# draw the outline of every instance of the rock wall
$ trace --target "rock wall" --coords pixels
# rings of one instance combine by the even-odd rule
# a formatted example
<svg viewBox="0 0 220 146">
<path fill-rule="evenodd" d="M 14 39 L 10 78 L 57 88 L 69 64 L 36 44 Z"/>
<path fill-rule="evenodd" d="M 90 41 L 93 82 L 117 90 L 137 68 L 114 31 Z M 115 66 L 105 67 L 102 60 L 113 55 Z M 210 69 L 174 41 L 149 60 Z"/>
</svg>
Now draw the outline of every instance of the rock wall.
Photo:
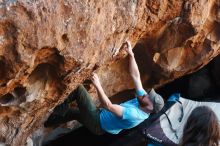
<svg viewBox="0 0 220 146">
<path fill-rule="evenodd" d="M 139 67 L 141 72 L 143 83 L 146 88 L 151 87 L 157 87 L 163 84 L 181 76 L 195 71 L 202 67 L 219 54 L 220 48 L 220 0 L 153 0 L 104 0 L 100 1 L 82 0 L 61 0 L 57 1 L 49 0 L 0 0 L 0 104 L 0 142 L 14 146 L 26 145 L 27 137 L 32 137 L 33 132 L 42 127 L 44 122 L 52 111 L 54 107 L 63 101 L 70 91 L 74 89 L 81 83 L 83 83 L 95 70 L 99 75 L 102 83 L 107 95 L 111 96 L 117 93 L 133 86 L 127 71 L 127 60 L 125 52 L 119 49 L 124 41 L 128 39 L 132 42 Z M 91 88 L 92 95 L 97 99 L 94 88 Z"/>
</svg>

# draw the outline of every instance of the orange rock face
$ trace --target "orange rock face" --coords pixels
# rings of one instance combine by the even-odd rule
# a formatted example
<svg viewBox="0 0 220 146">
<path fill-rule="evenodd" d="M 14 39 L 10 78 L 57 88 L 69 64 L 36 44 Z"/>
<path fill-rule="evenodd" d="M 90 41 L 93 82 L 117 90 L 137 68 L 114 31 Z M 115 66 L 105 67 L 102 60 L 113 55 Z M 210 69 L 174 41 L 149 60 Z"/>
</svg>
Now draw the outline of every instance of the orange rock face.
<svg viewBox="0 0 220 146">
<path fill-rule="evenodd" d="M 111 96 L 126 89 L 133 87 L 128 71 L 126 55 L 124 51 L 119 49 L 125 40 L 129 39 L 135 47 L 134 50 L 141 73 L 143 83 L 146 88 L 151 87 L 156 87 L 183 75 L 197 70 L 206 64 L 220 53 L 220 4 L 219 0 L 201 0 L 197 1 L 191 0 L 156 0 L 152 1 L 148 0 L 105 0 L 101 1 L 81 0 L 63 0 L 59 1 L 45 0 L 32 1 L 28 0 L 0 0 L 0 104 L 0 141 L 4 143 L 16 146 L 25 145 L 28 137 L 32 137 L 33 134 L 37 129 L 42 128 L 43 124 L 55 106 L 62 102 L 71 90 L 75 89 L 79 84 L 84 82 L 90 76 L 93 71 L 97 72 L 107 95 Z M 95 90 L 91 90 L 94 96 L 94 100 L 96 100 Z"/>
</svg>

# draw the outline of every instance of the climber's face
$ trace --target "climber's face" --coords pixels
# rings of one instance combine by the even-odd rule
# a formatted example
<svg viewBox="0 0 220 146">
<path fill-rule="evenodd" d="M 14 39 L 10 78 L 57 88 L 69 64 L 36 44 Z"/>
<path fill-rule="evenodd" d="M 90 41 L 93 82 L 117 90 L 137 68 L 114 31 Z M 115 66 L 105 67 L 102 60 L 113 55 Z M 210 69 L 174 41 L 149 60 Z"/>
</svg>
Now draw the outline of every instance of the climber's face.
<svg viewBox="0 0 220 146">
<path fill-rule="evenodd" d="M 148 95 L 146 94 L 140 97 L 138 97 L 138 100 L 141 108 L 145 110 L 143 111 L 148 111 L 146 112 L 151 113 L 153 110 L 153 104 Z"/>
</svg>

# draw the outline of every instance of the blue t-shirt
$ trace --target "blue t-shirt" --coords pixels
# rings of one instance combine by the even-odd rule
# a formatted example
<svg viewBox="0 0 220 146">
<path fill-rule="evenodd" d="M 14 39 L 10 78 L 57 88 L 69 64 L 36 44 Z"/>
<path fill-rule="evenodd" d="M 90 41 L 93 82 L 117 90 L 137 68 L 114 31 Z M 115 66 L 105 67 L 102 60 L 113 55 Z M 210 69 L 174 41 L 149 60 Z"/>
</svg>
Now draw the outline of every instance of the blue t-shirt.
<svg viewBox="0 0 220 146">
<path fill-rule="evenodd" d="M 123 108 L 123 112 L 122 117 L 119 117 L 109 111 L 105 109 L 101 109 L 100 116 L 100 121 L 102 129 L 107 132 L 113 134 L 118 134 L 121 130 L 125 129 L 129 129 L 135 127 L 149 117 L 149 115 L 150 114 L 146 113 L 140 109 L 139 108 L 139 104 L 137 98 L 135 98 L 133 99 L 128 101 L 121 104 L 120 104 Z M 142 90 L 135 91 L 138 96 L 142 96 L 147 93 L 146 92 L 146 91 L 142 89 Z"/>
</svg>

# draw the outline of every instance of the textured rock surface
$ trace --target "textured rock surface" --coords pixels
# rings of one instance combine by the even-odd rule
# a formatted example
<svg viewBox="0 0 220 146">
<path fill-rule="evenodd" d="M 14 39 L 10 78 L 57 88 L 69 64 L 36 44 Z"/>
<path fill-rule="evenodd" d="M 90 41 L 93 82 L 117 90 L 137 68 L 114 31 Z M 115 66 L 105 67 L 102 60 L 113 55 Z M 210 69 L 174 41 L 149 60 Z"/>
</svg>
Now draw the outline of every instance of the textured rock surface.
<svg viewBox="0 0 220 146">
<path fill-rule="evenodd" d="M 33 132 L 40 128 L 54 107 L 63 101 L 67 94 L 79 84 L 84 82 L 94 70 L 98 73 L 106 93 L 111 96 L 120 91 L 133 87 L 127 72 L 125 53 L 119 49 L 123 42 L 128 38 L 135 46 L 135 52 L 141 72 L 143 82 L 146 87 L 156 87 L 183 75 L 197 70 L 206 64 L 213 58 L 219 54 L 220 48 L 220 0 L 157 0 L 153 1 L 149 0 L 104 0 L 100 1 L 82 0 L 62 0 L 58 1 L 46 0 L 0 0 L 0 96 L 0 141 L 15 146 L 25 145 L 27 138 L 32 136 Z M 91 91 L 95 97 L 96 95 L 93 87 Z"/>
</svg>

